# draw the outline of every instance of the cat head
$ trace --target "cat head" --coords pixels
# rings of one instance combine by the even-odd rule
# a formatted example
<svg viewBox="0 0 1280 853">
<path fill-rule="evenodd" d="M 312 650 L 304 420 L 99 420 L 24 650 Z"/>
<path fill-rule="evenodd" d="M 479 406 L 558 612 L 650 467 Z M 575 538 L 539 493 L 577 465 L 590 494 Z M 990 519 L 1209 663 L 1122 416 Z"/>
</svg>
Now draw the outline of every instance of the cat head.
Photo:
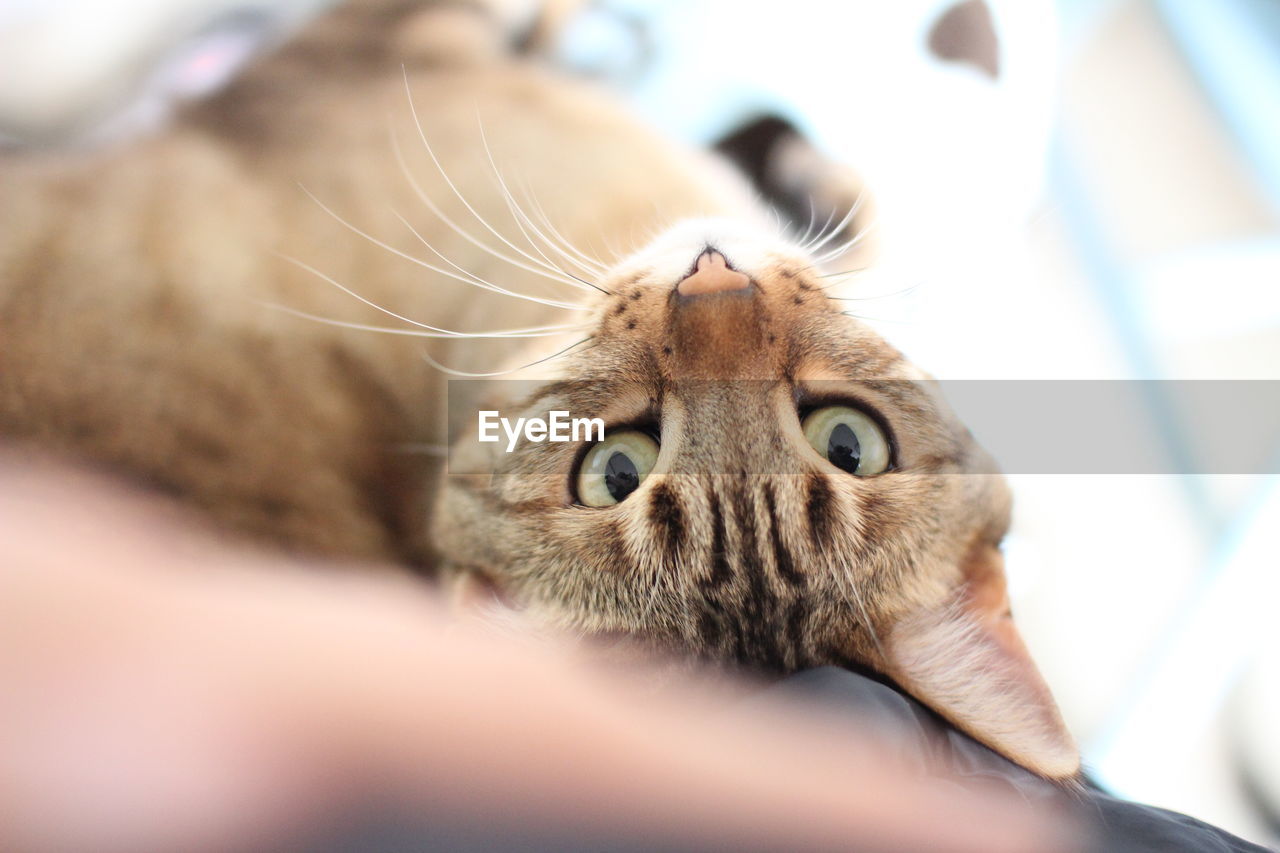
<svg viewBox="0 0 1280 853">
<path fill-rule="evenodd" d="M 1062 779 L 1078 772 L 1077 751 L 1010 618 L 999 547 L 1009 522 L 1010 496 L 993 463 L 953 415 L 929 378 L 864 324 L 847 314 L 805 252 L 746 226 L 702 219 L 681 224 L 597 282 L 604 292 L 588 307 L 588 341 L 475 392 L 472 425 L 455 445 L 435 521 L 435 539 L 447 565 L 482 576 L 518 607 L 570 631 L 632 635 L 702 657 L 776 674 L 826 664 L 868 667 L 887 676 L 971 735 L 1043 775 Z M 479 442 L 475 409 L 493 410 L 509 419 L 550 416 L 553 410 L 604 421 L 604 440 Z M 563 343 L 525 354 L 525 362 L 544 358 Z"/>
</svg>

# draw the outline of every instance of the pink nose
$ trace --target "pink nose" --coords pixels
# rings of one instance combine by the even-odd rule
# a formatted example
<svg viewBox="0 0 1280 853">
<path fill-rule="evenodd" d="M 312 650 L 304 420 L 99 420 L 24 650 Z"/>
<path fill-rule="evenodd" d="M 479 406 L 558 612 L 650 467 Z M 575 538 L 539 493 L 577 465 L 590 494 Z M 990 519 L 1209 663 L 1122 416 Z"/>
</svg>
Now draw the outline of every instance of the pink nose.
<svg viewBox="0 0 1280 853">
<path fill-rule="evenodd" d="M 743 290 L 750 286 L 749 276 L 730 268 L 724 256 L 716 250 L 708 249 L 697 258 L 694 272 L 677 285 L 677 292 L 682 296 L 691 296 Z"/>
</svg>

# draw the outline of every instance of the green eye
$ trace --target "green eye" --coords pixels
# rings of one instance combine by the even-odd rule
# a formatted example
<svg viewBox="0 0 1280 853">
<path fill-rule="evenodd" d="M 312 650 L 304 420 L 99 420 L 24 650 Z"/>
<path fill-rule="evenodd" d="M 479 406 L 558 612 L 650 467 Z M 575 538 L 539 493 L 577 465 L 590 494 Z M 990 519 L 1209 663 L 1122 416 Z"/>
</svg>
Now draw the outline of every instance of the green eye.
<svg viewBox="0 0 1280 853">
<path fill-rule="evenodd" d="M 639 487 L 640 483 L 651 473 L 657 461 L 659 446 L 649 435 L 634 429 L 610 435 L 589 449 L 581 462 L 576 480 L 577 497 L 583 505 L 594 507 L 602 507 L 619 503 Z"/>
<path fill-rule="evenodd" d="M 880 426 L 869 416 L 863 412 L 847 406 L 829 406 L 816 409 L 806 416 L 802 426 L 806 438 L 816 451 L 835 466 L 857 476 L 869 476 L 881 473 L 890 466 L 890 446 Z"/>
</svg>

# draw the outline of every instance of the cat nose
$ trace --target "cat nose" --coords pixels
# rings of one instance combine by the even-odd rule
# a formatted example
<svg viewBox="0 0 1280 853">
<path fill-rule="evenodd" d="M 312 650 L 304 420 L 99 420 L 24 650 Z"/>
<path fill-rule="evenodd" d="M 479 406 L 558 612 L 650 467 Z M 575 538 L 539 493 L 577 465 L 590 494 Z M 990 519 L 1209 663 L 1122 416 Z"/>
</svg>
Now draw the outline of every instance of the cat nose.
<svg viewBox="0 0 1280 853">
<path fill-rule="evenodd" d="M 693 272 L 681 281 L 676 287 L 677 292 L 684 297 L 744 290 L 750 286 L 750 278 L 746 275 L 730 268 L 725 257 L 719 251 L 709 248 L 701 253 L 696 260 Z"/>
</svg>

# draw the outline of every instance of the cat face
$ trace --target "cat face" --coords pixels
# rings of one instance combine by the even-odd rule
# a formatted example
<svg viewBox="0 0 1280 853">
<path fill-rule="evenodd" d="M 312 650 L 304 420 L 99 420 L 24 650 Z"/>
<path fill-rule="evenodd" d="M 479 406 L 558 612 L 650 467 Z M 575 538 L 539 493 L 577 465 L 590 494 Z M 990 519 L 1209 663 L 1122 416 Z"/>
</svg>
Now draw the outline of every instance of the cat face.
<svg viewBox="0 0 1280 853">
<path fill-rule="evenodd" d="M 811 261 L 795 248 L 727 222 L 693 221 L 678 227 L 614 269 L 599 285 L 607 292 L 590 307 L 591 338 L 581 348 L 535 367 L 532 382 L 493 384 L 509 397 L 484 403 L 510 417 L 548 416 L 553 409 L 604 420 L 605 440 L 592 443 L 518 442 L 509 453 L 503 445 L 459 442 L 454 466 L 493 474 L 447 476 L 434 531 L 445 560 L 458 569 L 479 573 L 530 613 L 572 630 L 630 635 L 673 649 L 774 674 L 825 664 L 866 666 L 880 671 L 978 738 L 1047 776 L 1068 777 L 1079 769 L 1075 749 L 1010 620 L 998 547 L 1009 520 L 1010 497 L 992 462 L 955 418 L 926 376 L 866 326 L 844 314 Z"/>
</svg>

